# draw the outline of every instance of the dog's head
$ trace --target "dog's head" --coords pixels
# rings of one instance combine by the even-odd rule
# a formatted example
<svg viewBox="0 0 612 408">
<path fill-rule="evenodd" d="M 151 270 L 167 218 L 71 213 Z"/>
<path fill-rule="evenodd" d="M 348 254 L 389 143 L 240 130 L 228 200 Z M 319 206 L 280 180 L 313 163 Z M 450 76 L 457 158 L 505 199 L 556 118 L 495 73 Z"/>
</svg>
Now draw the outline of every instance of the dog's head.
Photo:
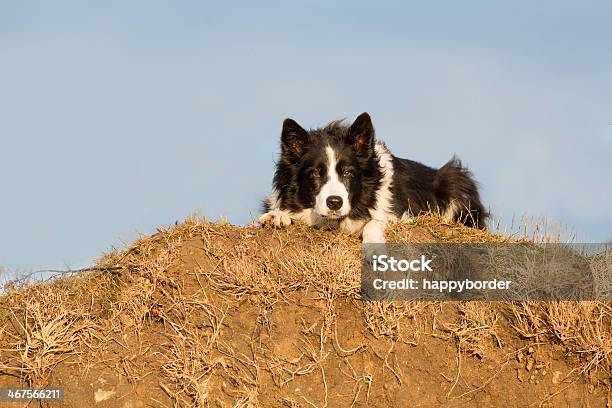
<svg viewBox="0 0 612 408">
<path fill-rule="evenodd" d="M 378 170 L 375 149 L 375 133 L 370 117 L 367 113 L 361 113 L 350 127 L 339 121 L 333 122 L 323 128 L 307 131 L 292 119 L 286 119 L 283 124 L 281 140 L 281 160 L 290 166 L 293 171 L 293 182 L 297 187 L 296 198 L 302 208 L 311 208 L 319 217 L 332 220 L 346 217 L 361 199 L 363 181 Z"/>
</svg>

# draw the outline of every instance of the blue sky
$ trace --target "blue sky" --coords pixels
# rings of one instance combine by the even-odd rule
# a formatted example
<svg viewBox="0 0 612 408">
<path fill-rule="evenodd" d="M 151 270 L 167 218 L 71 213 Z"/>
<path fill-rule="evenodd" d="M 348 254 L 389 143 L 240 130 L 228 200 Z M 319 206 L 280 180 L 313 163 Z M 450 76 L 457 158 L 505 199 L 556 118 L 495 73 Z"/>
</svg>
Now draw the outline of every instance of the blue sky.
<svg viewBox="0 0 612 408">
<path fill-rule="evenodd" d="M 397 2 L 160 2 L 1 2 L 0 30 L 0 265 L 13 270 L 85 266 L 105 251 L 195 212 L 214 218 L 225 214 L 233 224 L 248 223 L 269 188 L 282 120 L 291 116 L 308 128 L 368 110 L 379 134 L 397 155 L 439 167 L 455 153 L 473 170 L 482 187 L 483 199 L 497 217 L 507 222 L 525 213 L 564 224 L 586 242 L 612 239 L 612 51 L 612 2 L 487 2 L 483 1 Z"/>
</svg>

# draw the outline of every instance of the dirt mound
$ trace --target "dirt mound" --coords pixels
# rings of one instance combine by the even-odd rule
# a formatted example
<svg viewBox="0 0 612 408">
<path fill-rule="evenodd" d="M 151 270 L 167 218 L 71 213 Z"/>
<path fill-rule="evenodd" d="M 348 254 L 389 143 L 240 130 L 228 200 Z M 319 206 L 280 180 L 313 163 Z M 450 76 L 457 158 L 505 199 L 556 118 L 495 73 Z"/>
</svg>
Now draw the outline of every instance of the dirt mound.
<svg viewBox="0 0 612 408">
<path fill-rule="evenodd" d="M 0 387 L 46 386 L 65 387 L 65 406 L 136 407 L 154 406 L 275 407 L 504 406 L 607 406 L 609 389 L 612 336 L 610 304 L 599 302 L 391 302 L 362 302 L 359 295 L 359 240 L 338 232 L 318 231 L 297 226 L 282 230 L 216 224 L 192 219 L 139 240 L 126 250 L 109 253 L 97 263 L 101 270 L 47 283 L 14 288 L 0 300 Z M 436 217 L 422 217 L 411 223 L 392 226 L 386 234 L 390 242 L 506 242 L 514 239 L 442 223 Z"/>
</svg>

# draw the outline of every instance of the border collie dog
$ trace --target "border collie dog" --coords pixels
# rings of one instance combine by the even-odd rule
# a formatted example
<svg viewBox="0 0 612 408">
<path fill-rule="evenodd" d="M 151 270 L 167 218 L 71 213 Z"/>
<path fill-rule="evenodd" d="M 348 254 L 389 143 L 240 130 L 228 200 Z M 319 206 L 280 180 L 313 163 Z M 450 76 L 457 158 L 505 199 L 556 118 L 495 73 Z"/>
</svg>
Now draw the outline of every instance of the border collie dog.
<svg viewBox="0 0 612 408">
<path fill-rule="evenodd" d="M 383 243 L 385 227 L 391 222 L 410 219 L 426 211 L 438 212 L 447 221 L 457 221 L 474 228 L 484 228 L 487 214 L 480 200 L 477 185 L 471 174 L 455 157 L 439 169 L 434 169 L 417 162 L 395 157 L 382 142 L 376 139 L 370 116 L 366 113 L 361 113 L 350 127 L 341 121 L 335 121 L 322 128 L 307 131 L 292 119 L 286 119 L 283 124 L 281 136 L 281 153 L 274 177 L 271 194 L 264 201 L 264 214 L 259 218 L 260 224 L 282 227 L 297 221 L 315 227 L 341 228 L 351 234 L 362 234 L 364 243 Z"/>
</svg>

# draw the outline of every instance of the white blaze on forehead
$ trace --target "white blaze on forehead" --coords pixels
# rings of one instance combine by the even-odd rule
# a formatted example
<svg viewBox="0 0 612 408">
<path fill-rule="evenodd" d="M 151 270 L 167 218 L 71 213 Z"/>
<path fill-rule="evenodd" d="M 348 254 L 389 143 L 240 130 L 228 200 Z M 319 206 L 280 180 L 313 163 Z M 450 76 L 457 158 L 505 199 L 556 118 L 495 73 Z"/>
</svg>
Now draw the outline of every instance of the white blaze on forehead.
<svg viewBox="0 0 612 408">
<path fill-rule="evenodd" d="M 350 210 L 350 206 L 348 192 L 345 186 L 340 179 L 337 172 L 337 160 L 335 152 L 331 146 L 327 146 L 325 150 L 327 157 L 327 179 L 315 199 L 315 211 L 322 216 L 326 216 L 330 215 L 331 211 L 327 205 L 327 198 L 331 196 L 339 196 L 342 200 L 342 207 L 333 215 L 340 216 L 346 216 Z"/>
</svg>

